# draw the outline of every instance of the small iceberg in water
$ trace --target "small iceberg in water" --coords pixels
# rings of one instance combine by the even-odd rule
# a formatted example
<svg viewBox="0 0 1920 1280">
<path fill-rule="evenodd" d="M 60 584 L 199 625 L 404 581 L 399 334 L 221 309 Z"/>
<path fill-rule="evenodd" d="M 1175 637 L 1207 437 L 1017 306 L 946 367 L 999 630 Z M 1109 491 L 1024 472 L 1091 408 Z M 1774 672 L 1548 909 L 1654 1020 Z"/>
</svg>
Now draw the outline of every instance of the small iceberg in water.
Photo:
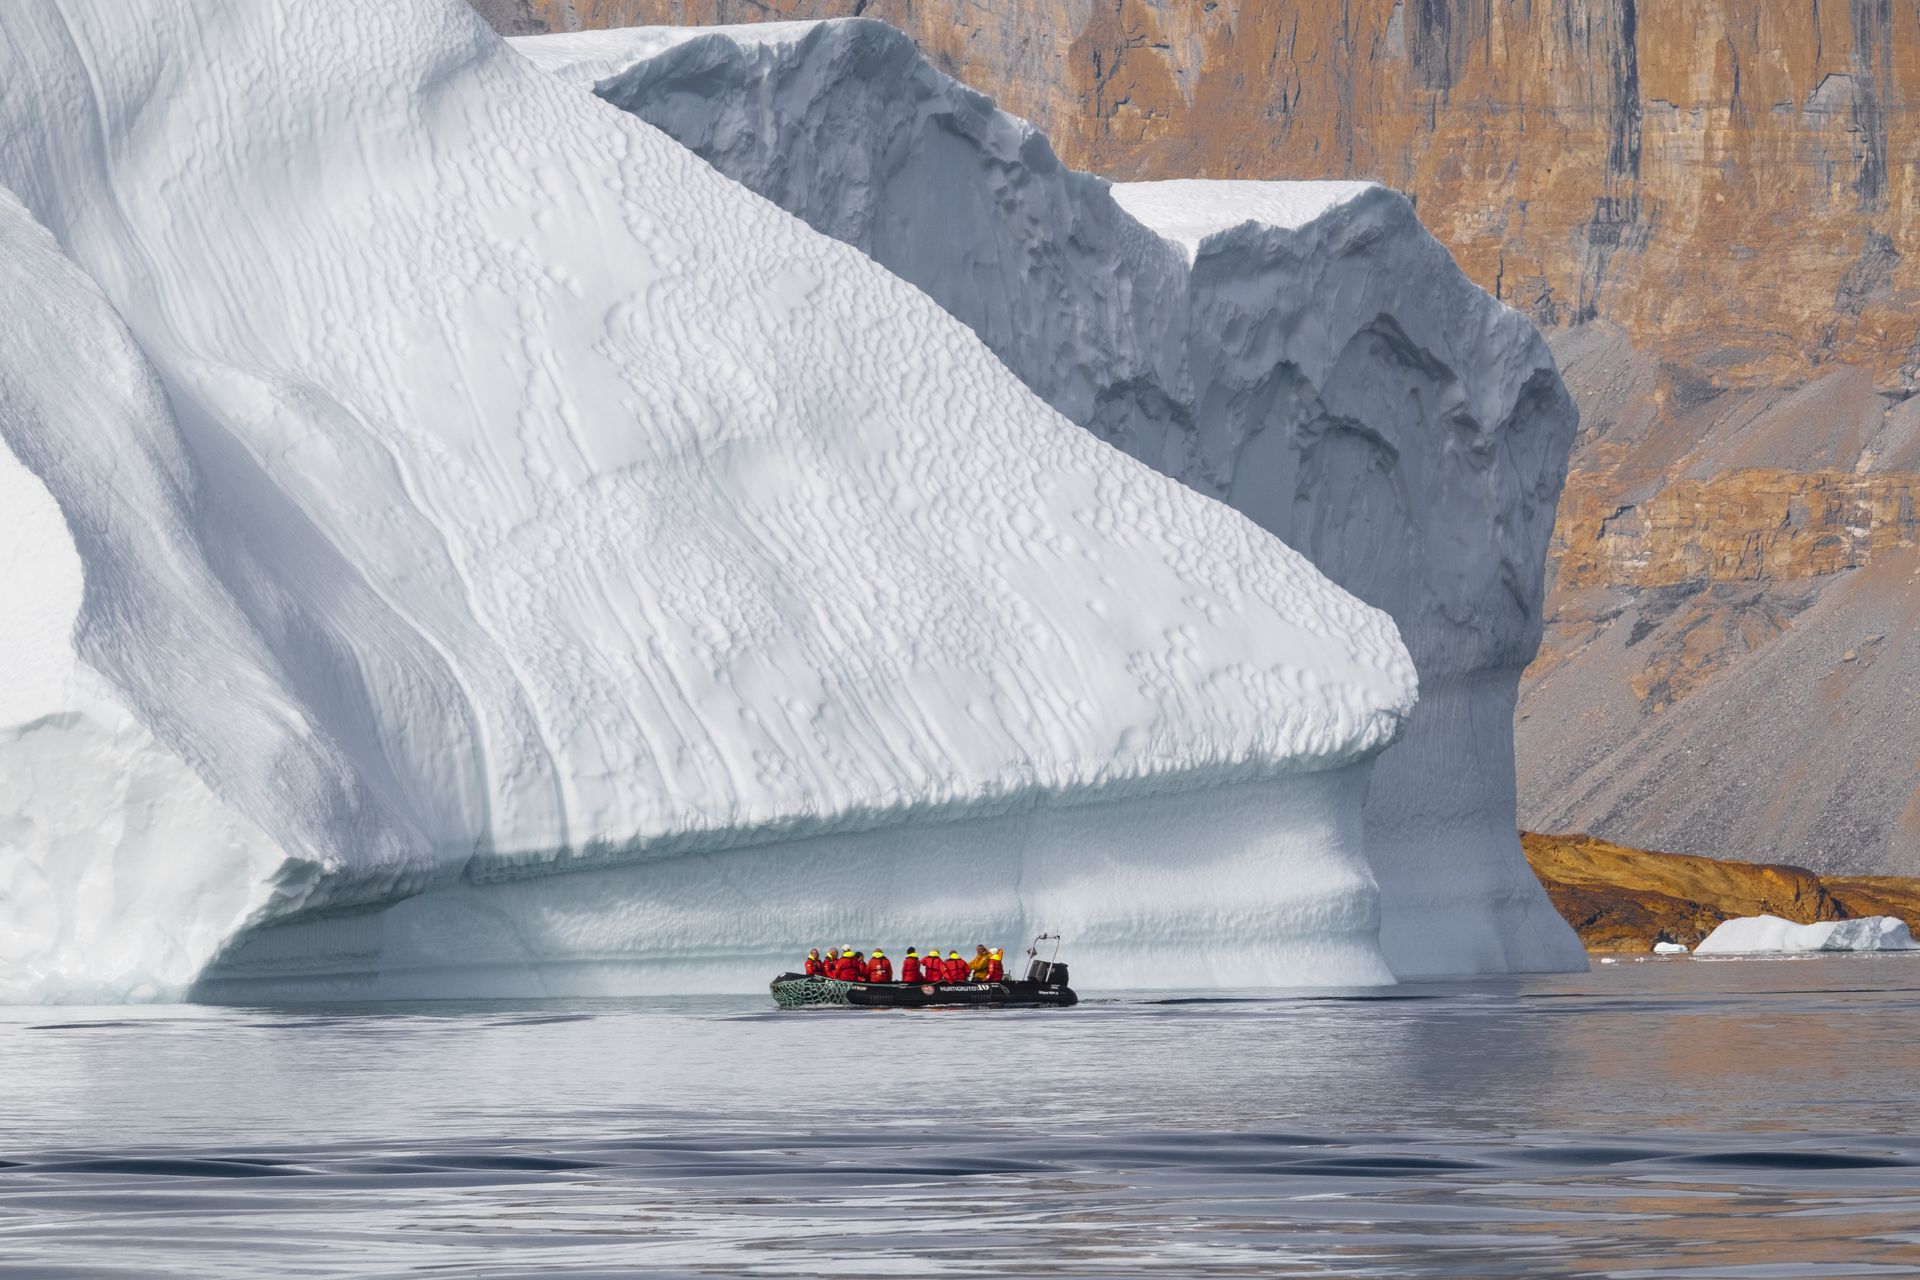
<svg viewBox="0 0 1920 1280">
<path fill-rule="evenodd" d="M 1664 940 L 1653 943 L 1652 951 L 1657 955 L 1681 955 L 1689 953 L 1689 949 L 1686 945 Z"/>
<path fill-rule="evenodd" d="M 1848 920 L 1798 924 L 1770 914 L 1726 920 L 1695 948 L 1698 955 L 1727 955 L 1837 951 L 1897 951 L 1920 950 L 1904 920 L 1889 916 L 1874 916 Z"/>
</svg>

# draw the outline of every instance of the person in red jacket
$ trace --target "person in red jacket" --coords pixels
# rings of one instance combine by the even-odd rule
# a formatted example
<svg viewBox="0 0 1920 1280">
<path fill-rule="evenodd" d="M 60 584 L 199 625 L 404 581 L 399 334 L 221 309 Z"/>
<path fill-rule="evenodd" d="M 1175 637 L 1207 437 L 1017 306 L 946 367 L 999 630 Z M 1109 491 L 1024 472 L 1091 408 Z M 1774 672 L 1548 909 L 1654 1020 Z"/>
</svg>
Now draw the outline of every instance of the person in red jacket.
<svg viewBox="0 0 1920 1280">
<path fill-rule="evenodd" d="M 826 966 L 820 955 L 819 949 L 815 948 L 810 951 L 805 961 L 804 972 L 806 976 L 820 976 L 826 974 Z"/>
<path fill-rule="evenodd" d="M 986 981 L 993 983 L 1001 982 L 1004 977 L 1004 971 L 1002 953 L 999 948 L 995 948 L 990 953 L 985 977 Z"/>
<path fill-rule="evenodd" d="M 868 961 L 864 953 L 856 950 L 853 954 L 853 966 L 854 976 L 853 980 L 864 983 L 870 981 Z"/>
<path fill-rule="evenodd" d="M 919 984 L 922 980 L 922 968 L 920 959 L 915 949 L 909 946 L 901 964 L 900 979 L 903 984 Z"/>
<path fill-rule="evenodd" d="M 854 981 L 856 972 L 853 953 L 851 948 L 841 948 L 838 958 L 831 970 L 831 976 L 838 980 L 845 981 Z"/>
<path fill-rule="evenodd" d="M 875 983 L 890 983 L 894 980 L 891 962 L 880 949 L 876 948 L 869 963 L 869 981 Z"/>
<path fill-rule="evenodd" d="M 957 950 L 950 950 L 945 966 L 946 981 L 950 983 L 966 983 L 969 979 L 969 969 Z"/>
</svg>

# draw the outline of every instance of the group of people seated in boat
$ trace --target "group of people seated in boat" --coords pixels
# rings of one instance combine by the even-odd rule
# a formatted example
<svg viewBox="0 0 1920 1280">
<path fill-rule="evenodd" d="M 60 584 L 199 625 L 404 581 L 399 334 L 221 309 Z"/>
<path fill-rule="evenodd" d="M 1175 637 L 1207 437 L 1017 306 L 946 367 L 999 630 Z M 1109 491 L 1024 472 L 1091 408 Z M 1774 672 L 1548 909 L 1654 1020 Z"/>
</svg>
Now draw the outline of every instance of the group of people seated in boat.
<svg viewBox="0 0 1920 1280">
<path fill-rule="evenodd" d="M 910 946 L 901 962 L 897 981 L 904 984 L 984 982 L 999 982 L 1005 976 L 1001 949 L 977 945 L 972 959 L 963 959 L 957 950 L 950 950 L 944 960 L 937 948 L 930 948 L 923 956 Z M 824 958 L 817 948 L 810 951 L 806 959 L 804 971 L 807 976 L 823 976 L 851 982 L 890 983 L 896 981 L 892 962 L 879 947 L 869 956 L 850 947 L 829 949 Z"/>
</svg>

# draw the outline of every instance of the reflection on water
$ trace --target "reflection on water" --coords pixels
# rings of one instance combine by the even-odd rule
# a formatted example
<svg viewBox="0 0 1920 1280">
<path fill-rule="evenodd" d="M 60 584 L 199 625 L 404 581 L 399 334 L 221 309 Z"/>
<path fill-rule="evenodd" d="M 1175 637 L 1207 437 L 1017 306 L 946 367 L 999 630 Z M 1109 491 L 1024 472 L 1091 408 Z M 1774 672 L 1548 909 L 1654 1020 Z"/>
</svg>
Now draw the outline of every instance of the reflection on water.
<svg viewBox="0 0 1920 1280">
<path fill-rule="evenodd" d="M 1563 978 L 1422 985 L 1346 996 L 1251 994 L 1236 999 L 1095 996 L 1076 1010 L 1010 1013 L 773 1012 L 751 999 L 307 1010 L 0 1010 L 0 1271 L 203 1276 L 441 1271 L 453 1274 L 1084 1275 L 1607 1276 L 1920 1275 L 1920 1146 L 1910 1060 L 1920 1027 L 1920 958 L 1886 956 L 1733 963 L 1649 962 Z"/>
</svg>

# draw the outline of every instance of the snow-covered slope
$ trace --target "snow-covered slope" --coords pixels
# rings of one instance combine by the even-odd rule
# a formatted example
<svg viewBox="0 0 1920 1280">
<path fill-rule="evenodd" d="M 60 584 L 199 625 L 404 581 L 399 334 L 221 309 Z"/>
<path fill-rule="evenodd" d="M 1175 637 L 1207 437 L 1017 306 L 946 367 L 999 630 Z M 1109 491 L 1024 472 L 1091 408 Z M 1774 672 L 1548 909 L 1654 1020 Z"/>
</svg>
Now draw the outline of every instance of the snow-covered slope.
<svg viewBox="0 0 1920 1280">
<path fill-rule="evenodd" d="M 1386 952 L 1402 974 L 1584 966 L 1583 952 L 1526 867 L 1515 838 L 1511 714 L 1519 675 L 1539 643 L 1544 554 L 1576 417 L 1551 358 L 1533 327 L 1468 281 L 1399 195 L 1368 183 L 1184 182 L 1116 185 L 1062 168 L 1041 134 L 927 65 L 904 36 L 875 21 L 613 31 L 514 41 L 537 64 L 662 128 L 726 173 L 914 283 L 975 331 L 1036 392 L 1070 418 L 1200 492 L 1224 499 L 1309 555 L 1331 578 L 1394 615 L 1421 671 L 1421 702 L 1403 739 L 1380 759 L 1369 798 L 1367 847 L 1384 896 Z"/>
<path fill-rule="evenodd" d="M 813 942 L 959 931 L 1012 942 L 1037 923 L 1072 929 L 1083 971 L 1115 981 L 1382 981 L 1376 892 L 1357 843 L 1366 767 L 1412 707 L 1415 676 L 1393 625 L 1238 514 L 1149 471 L 1059 418 L 924 294 L 722 178 L 672 141 L 510 53 L 459 0 L 224 5 L 214 0 L 21 0 L 0 8 L 0 157 L 9 313 L 0 329 L 0 428 L 8 565 L 1 732 L 0 996 L 132 994 L 193 981 L 208 996 L 748 987 Z"/>
<path fill-rule="evenodd" d="M 928 65 L 908 39 L 882 22 L 848 20 L 711 27 L 637 28 L 512 40 L 531 60 L 659 127 L 728 175 L 920 287 L 982 338 L 1025 383 L 1069 418 L 1123 440 L 1163 428 L 1169 414 L 1185 412 L 1185 265 L 1179 252 L 1115 205 L 1103 180 L 1062 166 L 1043 135 Z"/>
</svg>

